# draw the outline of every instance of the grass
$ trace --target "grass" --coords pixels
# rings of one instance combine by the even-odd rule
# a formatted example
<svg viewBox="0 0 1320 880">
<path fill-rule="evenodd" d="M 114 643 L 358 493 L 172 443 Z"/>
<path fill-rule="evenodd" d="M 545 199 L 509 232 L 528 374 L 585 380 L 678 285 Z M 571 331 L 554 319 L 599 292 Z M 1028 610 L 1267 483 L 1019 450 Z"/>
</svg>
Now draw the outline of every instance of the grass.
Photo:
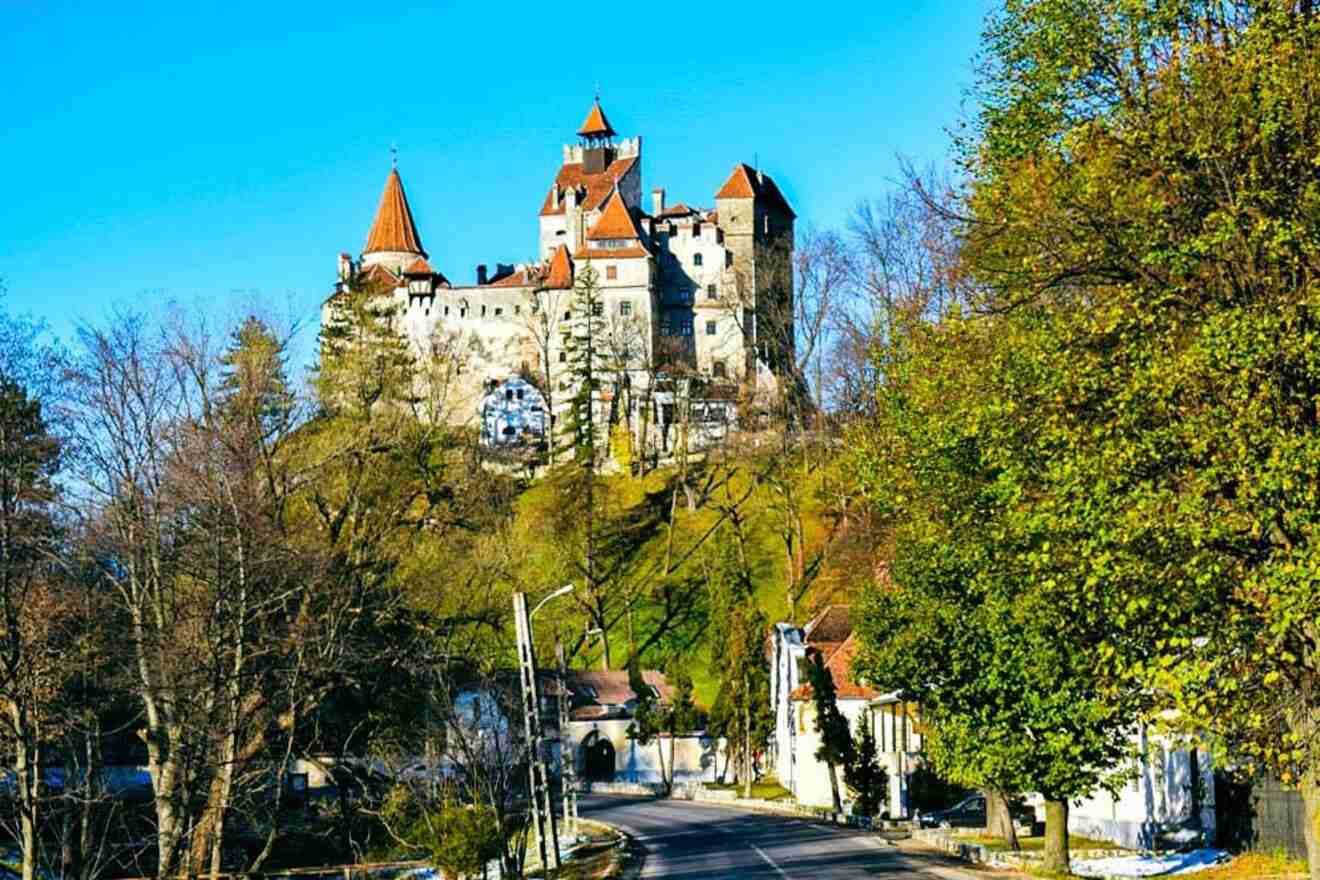
<svg viewBox="0 0 1320 880">
<path fill-rule="evenodd" d="M 1119 850 L 1123 848 L 1113 843 L 1070 834 L 1069 839 L 1070 851 L 1074 852 L 1086 850 Z M 1010 848 L 1004 838 L 979 834 L 957 835 L 957 839 L 981 845 L 992 851 L 1006 851 Z M 1045 836 L 1025 836 L 1019 835 L 1018 841 L 1023 852 L 1043 852 L 1045 845 Z"/>
<path fill-rule="evenodd" d="M 1276 852 L 1274 853 L 1249 853 L 1238 856 L 1227 864 L 1199 872 L 1195 875 L 1198 880 L 1265 880 L 1270 877 L 1279 880 L 1303 880 L 1308 876 L 1306 861 L 1291 859 L 1286 853 Z"/>
<path fill-rule="evenodd" d="M 770 801 L 783 800 L 792 800 L 792 793 L 780 785 L 777 781 L 768 779 L 753 783 L 752 790 L 752 798 Z M 739 798 L 743 798 L 743 785 L 737 784 L 705 783 L 705 788 L 712 790 L 729 790 L 736 791 Z"/>
</svg>

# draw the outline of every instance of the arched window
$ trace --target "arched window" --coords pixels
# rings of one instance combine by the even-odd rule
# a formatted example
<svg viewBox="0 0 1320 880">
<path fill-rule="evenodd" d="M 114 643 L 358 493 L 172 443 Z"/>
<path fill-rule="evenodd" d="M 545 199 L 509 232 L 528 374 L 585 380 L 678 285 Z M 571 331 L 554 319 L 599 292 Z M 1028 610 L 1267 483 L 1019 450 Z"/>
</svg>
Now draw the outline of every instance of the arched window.
<svg viewBox="0 0 1320 880">
<path fill-rule="evenodd" d="M 693 265 L 699 267 L 703 265 L 703 256 L 700 252 L 693 254 Z"/>
</svg>

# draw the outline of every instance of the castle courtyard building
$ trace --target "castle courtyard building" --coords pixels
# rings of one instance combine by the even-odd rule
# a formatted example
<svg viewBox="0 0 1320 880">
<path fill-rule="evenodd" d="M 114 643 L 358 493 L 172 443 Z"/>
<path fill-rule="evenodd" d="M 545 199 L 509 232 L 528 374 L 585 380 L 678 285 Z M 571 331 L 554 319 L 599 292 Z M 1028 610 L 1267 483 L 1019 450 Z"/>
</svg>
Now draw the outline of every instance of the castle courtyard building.
<svg viewBox="0 0 1320 880">
<path fill-rule="evenodd" d="M 679 376 L 692 388 L 691 411 L 723 419 L 734 418 L 733 403 L 771 395 L 792 355 L 792 255 L 795 214 L 771 177 L 741 162 L 715 191 L 711 208 L 667 203 L 665 189 L 651 190 L 649 210 L 642 203 L 642 137 L 619 138 L 597 99 L 577 133 L 577 142 L 563 146 L 560 165 L 540 203 L 536 263 L 478 265 L 472 284 L 460 284 L 429 262 L 397 169 L 391 169 L 364 249 L 356 260 L 346 253 L 339 256 L 337 291 L 366 288 L 387 297 L 418 358 L 446 356 L 454 361 L 445 419 L 482 428 L 483 443 L 543 440 L 530 426 L 546 424 L 545 413 L 510 411 L 517 400 L 561 413 L 574 392 L 569 366 L 574 335 L 581 332 L 574 306 L 574 287 L 590 272 L 599 302 L 590 325 L 597 349 L 609 351 L 631 393 L 646 387 L 651 393 L 638 396 L 656 411 L 643 418 L 630 401 L 626 418 L 661 429 L 673 418 L 672 389 Z M 518 428 L 506 436 L 491 432 L 491 405 L 499 404 L 498 424 Z M 533 382 L 541 393 L 516 395 L 514 380 Z M 334 320 L 334 295 L 323 308 L 322 322 Z M 617 389 L 604 388 L 606 401 Z"/>
</svg>

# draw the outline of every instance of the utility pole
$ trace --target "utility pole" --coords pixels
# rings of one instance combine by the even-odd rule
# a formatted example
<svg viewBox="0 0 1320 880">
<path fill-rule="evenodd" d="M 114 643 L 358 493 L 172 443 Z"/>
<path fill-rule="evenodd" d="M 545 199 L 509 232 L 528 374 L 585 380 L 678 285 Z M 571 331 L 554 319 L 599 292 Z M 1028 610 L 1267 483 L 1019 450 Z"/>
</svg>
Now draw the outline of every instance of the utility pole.
<svg viewBox="0 0 1320 880">
<path fill-rule="evenodd" d="M 529 802 L 543 866 L 557 870 L 560 866 L 558 828 L 543 750 L 543 731 L 541 722 L 534 649 L 531 627 L 531 616 L 528 612 L 525 593 L 514 593 L 513 600 L 520 671 L 520 678 L 529 764 Z M 547 848 L 547 829 L 551 844 Z"/>
<path fill-rule="evenodd" d="M 575 836 L 577 832 L 577 820 L 576 755 L 575 748 L 568 735 L 569 727 L 569 705 L 565 649 L 561 638 L 557 643 L 556 650 L 559 679 L 558 710 L 561 776 L 563 791 L 563 815 L 566 834 Z"/>
</svg>

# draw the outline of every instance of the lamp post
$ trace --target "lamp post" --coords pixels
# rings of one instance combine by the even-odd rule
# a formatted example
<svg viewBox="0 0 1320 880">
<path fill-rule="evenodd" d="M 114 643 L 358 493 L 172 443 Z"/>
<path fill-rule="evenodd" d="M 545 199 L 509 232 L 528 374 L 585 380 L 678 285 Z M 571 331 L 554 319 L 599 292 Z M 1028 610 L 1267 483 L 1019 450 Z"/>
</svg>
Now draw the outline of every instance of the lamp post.
<svg viewBox="0 0 1320 880">
<path fill-rule="evenodd" d="M 526 594 L 519 592 L 514 594 L 513 600 L 525 728 L 529 758 L 529 797 L 543 866 L 558 869 L 561 863 L 557 824 L 543 751 L 543 736 L 531 619 L 550 600 L 570 593 L 575 587 L 570 583 L 546 596 L 528 613 Z M 546 843 L 546 824 L 552 844 L 548 849 Z"/>
</svg>

